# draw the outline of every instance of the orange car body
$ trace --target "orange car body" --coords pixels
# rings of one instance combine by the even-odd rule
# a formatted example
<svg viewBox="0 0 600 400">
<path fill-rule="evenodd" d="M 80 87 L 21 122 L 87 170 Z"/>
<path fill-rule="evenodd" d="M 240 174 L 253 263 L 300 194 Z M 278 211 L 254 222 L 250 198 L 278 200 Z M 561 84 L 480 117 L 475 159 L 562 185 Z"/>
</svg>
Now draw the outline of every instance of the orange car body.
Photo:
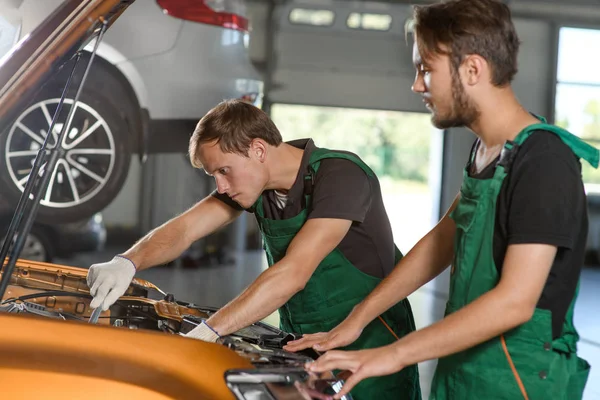
<svg viewBox="0 0 600 400">
<path fill-rule="evenodd" d="M 248 360 L 223 346 L 151 331 L 123 329 L 107 326 L 109 319 L 100 319 L 100 325 L 58 320 L 44 317 L 0 313 L 0 382 L 9 383 L 1 388 L 2 398 L 10 399 L 43 397 L 47 399 L 79 398 L 96 399 L 118 398 L 137 399 L 234 399 L 224 380 L 225 371 L 238 368 L 254 368 Z M 84 294 L 90 293 L 86 283 L 86 269 L 19 260 L 3 300 L 47 290 L 58 290 Z M 89 299 L 78 297 L 50 297 L 27 300 L 42 305 L 49 310 L 73 313 L 85 319 L 90 316 Z M 128 298 L 145 302 L 154 307 L 157 314 L 177 321 L 184 314 L 202 314 L 198 311 L 172 303 L 131 296 Z M 128 292 L 132 294 L 138 288 L 155 288 L 148 282 L 136 278 Z"/>
</svg>

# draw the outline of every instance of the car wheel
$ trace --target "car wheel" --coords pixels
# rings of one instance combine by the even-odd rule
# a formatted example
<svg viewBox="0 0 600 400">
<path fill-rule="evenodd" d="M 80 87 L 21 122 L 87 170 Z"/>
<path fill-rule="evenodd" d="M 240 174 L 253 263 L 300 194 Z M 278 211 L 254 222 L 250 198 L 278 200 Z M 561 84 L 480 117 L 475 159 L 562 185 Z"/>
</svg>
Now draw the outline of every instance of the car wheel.
<svg viewBox="0 0 600 400">
<path fill-rule="evenodd" d="M 74 105 L 73 98 L 67 98 L 48 143 L 49 148 L 60 147 L 59 159 L 51 174 L 47 189 L 41 196 L 40 206 L 36 220 L 48 223 L 71 222 L 89 217 L 106 207 L 117 195 L 124 183 L 128 172 L 131 155 L 129 134 L 130 129 L 126 118 L 102 90 L 102 85 L 91 80 L 83 89 L 64 140 L 60 144 L 56 144 L 58 135 L 63 128 L 70 110 Z M 7 132 L 0 137 L 0 148 L 3 153 L 0 162 L 0 175 L 6 195 L 16 201 L 24 189 L 37 153 L 48 133 L 50 122 L 59 103 L 62 85 L 55 85 L 39 94 L 28 109 L 23 110 Z"/>
<path fill-rule="evenodd" d="M 19 256 L 19 258 L 33 261 L 48 262 L 52 261 L 54 254 L 54 250 L 47 232 L 41 229 L 33 228 L 31 232 L 27 236 L 22 251 Z M 5 238 L 1 239 L 3 243 Z"/>
</svg>

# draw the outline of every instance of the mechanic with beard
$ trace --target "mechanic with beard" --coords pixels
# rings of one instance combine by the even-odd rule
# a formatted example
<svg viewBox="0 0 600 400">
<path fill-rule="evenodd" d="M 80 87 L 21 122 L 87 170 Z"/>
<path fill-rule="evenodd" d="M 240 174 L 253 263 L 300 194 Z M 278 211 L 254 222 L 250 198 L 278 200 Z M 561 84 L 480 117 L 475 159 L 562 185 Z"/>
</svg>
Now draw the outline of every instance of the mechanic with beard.
<svg viewBox="0 0 600 400">
<path fill-rule="evenodd" d="M 91 265 L 88 275 L 88 284 L 94 297 L 91 306 L 106 310 L 126 291 L 135 272 L 173 260 L 195 241 L 231 222 L 245 210 L 254 214 L 263 237 L 269 267 L 240 295 L 186 335 L 212 342 L 264 318 L 279 308 L 281 330 L 303 334 L 332 329 L 389 274 L 402 255 L 394 245 L 391 228 L 384 206 L 379 182 L 371 169 L 357 156 L 351 153 L 317 148 L 311 139 L 283 143 L 279 130 L 263 111 L 245 102 L 230 100 L 219 104 L 200 120 L 190 140 L 189 152 L 192 164 L 216 179 L 217 190 L 184 213 L 152 231 L 127 251 L 106 263 Z M 348 349 L 374 348 L 387 345 L 415 330 L 412 312 L 408 300 L 404 299 L 367 325 L 358 339 Z M 352 393 L 355 399 L 421 399 L 417 366 L 413 365 L 393 375 L 371 379 L 356 387 Z"/>
<path fill-rule="evenodd" d="M 421 95 L 432 113 L 432 124 L 441 129 L 464 126 L 475 132 L 477 138 L 463 175 L 462 189 L 447 214 L 402 260 L 388 277 L 337 327 L 330 332 L 308 335 L 285 348 L 294 351 L 311 346 L 322 351 L 352 343 L 369 321 L 437 276 L 451 264 L 450 292 L 444 319 L 382 348 L 352 352 L 330 351 L 306 367 L 312 372 L 346 368 L 354 373 L 336 399 L 366 377 L 387 375 L 424 360 L 439 359 L 432 385 L 430 399 L 581 399 L 590 365 L 576 355 L 578 335 L 573 324 L 573 311 L 583 259 L 587 233 L 587 214 L 580 159 L 598 167 L 598 151 L 575 136 L 532 115 L 519 103 L 510 85 L 516 71 L 519 42 L 507 4 L 494 0 L 455 0 L 415 8 L 413 60 L 417 70 L 412 90 Z"/>
</svg>

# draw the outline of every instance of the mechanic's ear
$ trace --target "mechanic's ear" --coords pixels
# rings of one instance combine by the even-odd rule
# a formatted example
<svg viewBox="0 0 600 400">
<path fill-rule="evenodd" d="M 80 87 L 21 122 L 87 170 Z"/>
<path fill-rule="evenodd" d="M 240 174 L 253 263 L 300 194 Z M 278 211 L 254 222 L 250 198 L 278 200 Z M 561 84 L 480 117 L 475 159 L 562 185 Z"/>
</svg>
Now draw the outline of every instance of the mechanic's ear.
<svg viewBox="0 0 600 400">
<path fill-rule="evenodd" d="M 461 65 L 463 76 L 464 83 L 470 86 L 476 85 L 478 83 L 486 76 L 490 76 L 491 72 L 488 62 L 482 57 L 476 54 L 472 55 L 467 55 L 464 59 Z"/>
<path fill-rule="evenodd" d="M 255 157 L 259 162 L 264 163 L 266 159 L 266 156 L 268 147 L 267 143 L 260 139 L 253 139 L 250 145 L 249 156 Z"/>
</svg>

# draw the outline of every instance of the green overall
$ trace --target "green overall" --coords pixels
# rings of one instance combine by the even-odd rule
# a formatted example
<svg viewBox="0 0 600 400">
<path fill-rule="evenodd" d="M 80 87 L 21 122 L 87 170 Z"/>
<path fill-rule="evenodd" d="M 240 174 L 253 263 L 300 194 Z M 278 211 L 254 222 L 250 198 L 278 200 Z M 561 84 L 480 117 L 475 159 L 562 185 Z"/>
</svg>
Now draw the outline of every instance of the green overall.
<svg viewBox="0 0 600 400">
<path fill-rule="evenodd" d="M 364 273 L 357 268 L 336 248 L 324 258 L 315 271 L 303 290 L 294 295 L 279 311 L 280 317 L 280 327 L 285 331 L 303 334 L 330 331 L 345 319 L 355 306 L 363 300 L 382 280 Z M 311 202 L 311 195 L 305 191 L 305 208 L 296 216 L 288 219 L 276 220 L 264 218 L 262 195 L 252 207 L 256 216 L 263 240 L 269 266 L 274 265 L 285 256 L 288 246 L 307 220 Z M 393 375 L 367 379 L 355 387 L 351 393 L 355 400 L 421 399 L 417 366 L 413 365 Z M 390 344 L 396 339 L 380 319 L 375 319 L 363 331 L 358 340 L 343 349 L 352 350 L 374 348 Z M 400 338 L 415 330 L 413 317 L 409 302 L 405 299 L 384 313 L 381 317 L 395 333 Z M 310 173 L 305 176 L 305 184 L 312 182 L 322 160 L 328 158 L 340 158 L 349 160 L 357 164 L 368 176 L 375 176 L 372 170 L 357 157 L 320 148 L 313 151 L 309 159 Z M 403 256 L 396 247 L 396 263 Z"/>
<path fill-rule="evenodd" d="M 440 359 L 434 377 L 430 399 L 440 400 L 491 399 L 521 399 L 525 397 L 517 380 L 517 375 L 522 382 L 523 389 L 530 400 L 572 400 L 581 399 L 589 371 L 589 364 L 576 355 L 576 345 L 579 337 L 573 324 L 573 309 L 577 294 L 577 290 L 565 318 L 561 336 L 553 340 L 551 310 L 536 309 L 531 320 L 497 337 L 464 351 Z M 499 274 L 493 258 L 493 236 L 496 214 L 496 202 L 503 180 L 507 174 L 519 146 L 536 130 L 550 131 L 560 137 L 571 149 L 576 156 L 585 160 L 594 166 L 598 166 L 598 151 L 572 134 L 555 126 L 540 123 L 529 126 L 520 133 L 514 141 L 505 143 L 501 159 L 496 166 L 493 179 L 472 179 L 465 168 L 460 200 L 456 208 L 450 215 L 456 225 L 453 266 L 451 275 L 449 299 L 446 308 L 446 315 L 458 310 L 494 288 L 499 281 Z M 516 370 L 515 374 L 509 363 L 509 355 Z M 506 351 L 503 346 L 502 340 L 506 342 Z"/>
</svg>

